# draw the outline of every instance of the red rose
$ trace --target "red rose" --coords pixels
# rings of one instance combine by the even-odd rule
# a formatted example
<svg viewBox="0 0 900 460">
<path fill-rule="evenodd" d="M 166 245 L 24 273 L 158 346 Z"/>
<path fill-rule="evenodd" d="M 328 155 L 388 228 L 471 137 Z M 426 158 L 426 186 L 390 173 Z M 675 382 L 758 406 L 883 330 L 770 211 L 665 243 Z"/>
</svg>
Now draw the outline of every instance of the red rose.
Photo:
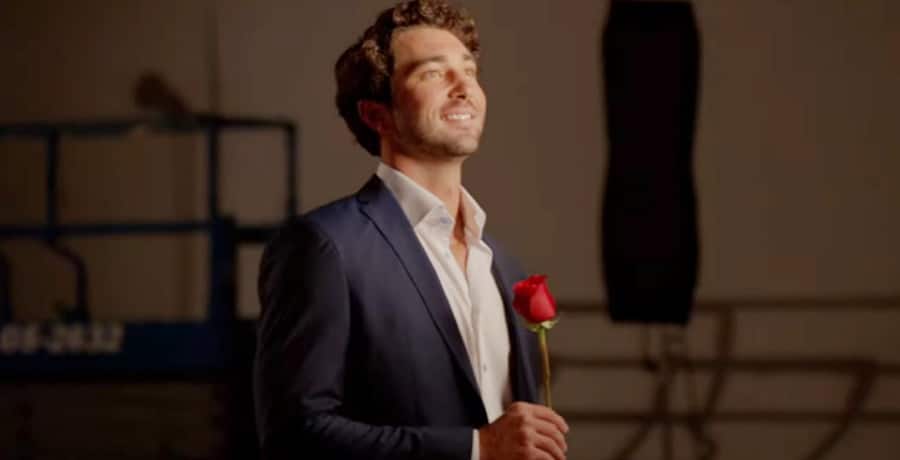
<svg viewBox="0 0 900 460">
<path fill-rule="evenodd" d="M 547 341 L 548 332 L 557 322 L 557 308 L 556 303 L 547 286 L 545 275 L 534 275 L 514 285 L 514 298 L 513 305 L 516 310 L 525 320 L 528 324 L 528 329 L 537 334 L 542 358 L 544 402 L 548 407 L 552 407 L 551 399 L 549 351 Z"/>
<path fill-rule="evenodd" d="M 522 317 L 528 322 L 534 324 L 539 324 L 554 319 L 557 313 L 557 308 L 556 303 L 547 286 L 545 275 L 533 275 L 519 282 L 514 285 L 514 292 L 515 296 L 513 306 Z"/>
</svg>

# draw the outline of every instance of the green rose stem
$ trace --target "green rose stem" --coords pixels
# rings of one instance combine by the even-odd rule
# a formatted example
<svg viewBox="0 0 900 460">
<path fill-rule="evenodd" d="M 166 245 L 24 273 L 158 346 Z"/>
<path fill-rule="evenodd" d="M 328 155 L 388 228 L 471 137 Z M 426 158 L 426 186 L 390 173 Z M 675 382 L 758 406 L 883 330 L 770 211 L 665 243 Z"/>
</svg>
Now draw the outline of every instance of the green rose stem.
<svg viewBox="0 0 900 460">
<path fill-rule="evenodd" d="M 549 354 L 547 340 L 547 331 L 549 330 L 541 325 L 537 331 L 539 340 L 539 344 L 542 357 L 543 369 L 543 384 L 544 402 L 547 407 L 552 409 L 552 404 L 550 384 L 550 367 Z"/>
</svg>

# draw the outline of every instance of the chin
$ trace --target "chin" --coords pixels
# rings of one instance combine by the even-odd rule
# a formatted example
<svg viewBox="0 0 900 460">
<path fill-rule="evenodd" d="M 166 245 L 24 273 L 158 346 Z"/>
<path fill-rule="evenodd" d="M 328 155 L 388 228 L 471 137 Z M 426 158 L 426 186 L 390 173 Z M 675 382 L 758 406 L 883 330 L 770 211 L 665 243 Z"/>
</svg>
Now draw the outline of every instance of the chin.
<svg viewBox="0 0 900 460">
<path fill-rule="evenodd" d="M 474 154 L 478 150 L 480 142 L 480 136 L 462 136 L 464 137 L 457 138 L 446 144 L 447 150 L 453 152 L 458 156 L 465 156 Z"/>
<path fill-rule="evenodd" d="M 450 156 L 461 157 L 469 156 L 475 154 L 477 151 L 479 146 L 478 142 L 468 142 L 463 144 L 464 143 L 449 146 L 446 150 Z"/>
<path fill-rule="evenodd" d="M 433 138 L 429 140 L 427 138 L 416 144 L 411 150 L 418 150 L 424 152 L 433 157 L 456 158 L 461 158 L 473 155 L 479 149 L 479 138 L 476 136 L 458 136 L 454 138 L 449 138 L 445 137 L 444 139 Z"/>
</svg>

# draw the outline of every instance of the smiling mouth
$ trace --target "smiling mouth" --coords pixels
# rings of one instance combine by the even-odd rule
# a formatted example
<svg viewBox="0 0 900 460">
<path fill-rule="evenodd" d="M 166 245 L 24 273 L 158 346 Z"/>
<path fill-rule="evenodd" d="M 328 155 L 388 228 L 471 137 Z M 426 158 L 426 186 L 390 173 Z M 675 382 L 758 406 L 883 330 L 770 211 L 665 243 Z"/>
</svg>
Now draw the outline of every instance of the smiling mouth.
<svg viewBox="0 0 900 460">
<path fill-rule="evenodd" d="M 444 119 L 452 121 L 459 121 L 470 120 L 474 118 L 474 115 L 470 113 L 451 113 L 443 116 Z"/>
</svg>

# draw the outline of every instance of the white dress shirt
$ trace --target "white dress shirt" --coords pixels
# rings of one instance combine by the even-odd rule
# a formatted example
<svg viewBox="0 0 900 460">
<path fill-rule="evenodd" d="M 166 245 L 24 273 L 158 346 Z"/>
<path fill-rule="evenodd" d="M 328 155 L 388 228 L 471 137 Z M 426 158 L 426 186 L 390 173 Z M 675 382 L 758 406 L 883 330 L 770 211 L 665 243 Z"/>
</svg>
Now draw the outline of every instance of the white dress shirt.
<svg viewBox="0 0 900 460">
<path fill-rule="evenodd" d="M 487 215 L 468 192 L 461 187 L 461 206 L 468 256 L 464 273 L 451 250 L 450 243 L 456 221 L 439 198 L 402 173 L 381 162 L 375 172 L 397 200 L 411 224 L 440 281 L 464 343 L 480 392 L 489 423 L 500 417 L 512 399 L 509 377 L 509 362 L 510 346 L 503 303 L 491 270 L 493 254 L 490 248 L 481 238 Z M 476 429 L 473 436 L 472 459 L 479 460 L 479 434 Z"/>
</svg>

